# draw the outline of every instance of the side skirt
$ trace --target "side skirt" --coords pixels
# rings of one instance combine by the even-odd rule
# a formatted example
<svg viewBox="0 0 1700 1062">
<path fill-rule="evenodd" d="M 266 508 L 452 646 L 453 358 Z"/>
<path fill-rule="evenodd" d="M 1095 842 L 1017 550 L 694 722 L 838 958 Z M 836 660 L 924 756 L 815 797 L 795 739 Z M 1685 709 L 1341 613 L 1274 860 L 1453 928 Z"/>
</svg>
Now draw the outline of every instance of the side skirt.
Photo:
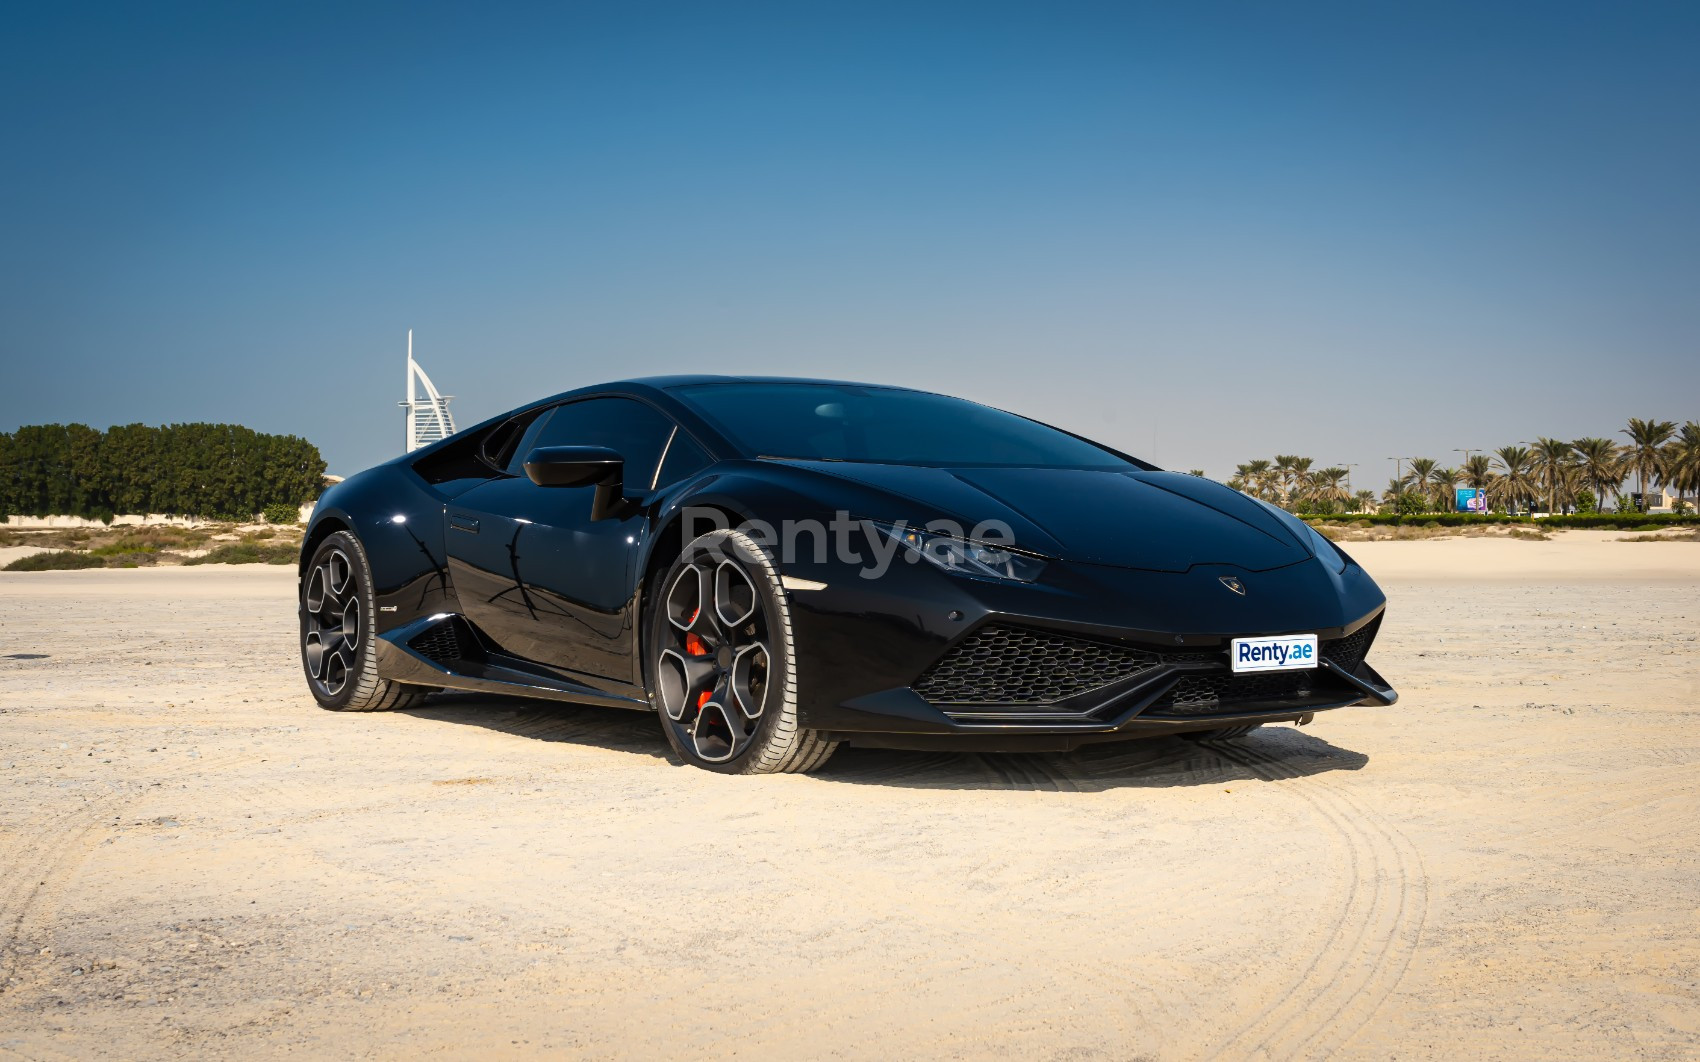
<svg viewBox="0 0 1700 1062">
<path fill-rule="evenodd" d="M 649 711 L 653 708 L 641 689 L 632 688 L 629 695 L 611 692 L 538 667 L 523 660 L 484 648 L 462 618 L 454 615 L 439 614 L 412 622 L 381 634 L 376 641 L 376 664 L 380 676 L 393 681 L 472 692 L 551 699 L 568 702 Z"/>
</svg>

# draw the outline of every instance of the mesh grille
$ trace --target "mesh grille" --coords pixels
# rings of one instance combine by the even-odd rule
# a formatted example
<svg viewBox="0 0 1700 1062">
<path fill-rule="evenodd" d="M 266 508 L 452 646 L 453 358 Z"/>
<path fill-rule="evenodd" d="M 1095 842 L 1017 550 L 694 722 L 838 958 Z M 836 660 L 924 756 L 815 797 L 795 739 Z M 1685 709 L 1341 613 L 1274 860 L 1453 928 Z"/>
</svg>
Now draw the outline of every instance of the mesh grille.
<svg viewBox="0 0 1700 1062">
<path fill-rule="evenodd" d="M 1213 714 L 1225 707 L 1246 706 L 1256 702 L 1311 695 L 1318 680 L 1311 670 L 1260 674 L 1236 675 L 1226 672 L 1185 675 L 1149 709 L 1149 714 L 1174 715 Z"/>
<path fill-rule="evenodd" d="M 409 646 L 424 657 L 439 663 L 465 659 L 457 624 L 453 619 L 438 624 L 409 640 Z"/>
<path fill-rule="evenodd" d="M 1093 641 L 1011 626 L 989 626 L 971 636 L 931 667 L 914 686 L 917 692 L 932 703 L 943 705 L 1046 705 L 1158 668 L 1162 662 L 1156 654 Z"/>
<path fill-rule="evenodd" d="M 1320 653 L 1349 672 L 1353 672 L 1363 660 L 1378 631 L 1381 617 L 1377 618 L 1350 636 L 1323 643 L 1320 647 Z"/>
</svg>

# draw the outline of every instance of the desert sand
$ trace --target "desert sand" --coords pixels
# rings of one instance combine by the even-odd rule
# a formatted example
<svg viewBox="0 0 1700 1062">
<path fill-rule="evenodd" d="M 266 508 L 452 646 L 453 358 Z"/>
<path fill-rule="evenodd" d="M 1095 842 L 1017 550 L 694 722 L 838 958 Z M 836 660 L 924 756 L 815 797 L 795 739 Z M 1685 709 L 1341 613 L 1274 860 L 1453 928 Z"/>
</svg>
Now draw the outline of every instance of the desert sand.
<svg viewBox="0 0 1700 1062">
<path fill-rule="evenodd" d="M 1216 748 L 1168 738 L 1053 755 L 948 755 L 844 749 L 819 776 L 727 779 L 677 765 L 652 719 L 633 713 L 451 694 L 410 713 L 339 716 L 314 707 L 297 669 L 290 569 L 218 567 L 0 574 L 0 1058 L 696 1056 L 895 1058 L 1700 1058 L 1700 543 L 1621 543 L 1605 532 L 1544 542 L 1460 540 L 1347 544 L 1388 590 L 1391 611 L 1371 660 L 1404 694 L 1397 707 L 1345 709 Z"/>
</svg>

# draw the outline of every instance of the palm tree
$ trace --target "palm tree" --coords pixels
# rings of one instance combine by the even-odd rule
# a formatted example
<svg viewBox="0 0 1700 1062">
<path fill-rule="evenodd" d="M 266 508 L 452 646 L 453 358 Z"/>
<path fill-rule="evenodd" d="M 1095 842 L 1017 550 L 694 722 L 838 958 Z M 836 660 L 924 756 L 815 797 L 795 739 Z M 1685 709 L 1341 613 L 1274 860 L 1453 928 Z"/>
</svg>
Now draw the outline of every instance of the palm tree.
<svg viewBox="0 0 1700 1062">
<path fill-rule="evenodd" d="M 1693 494 L 1700 502 L 1700 423 L 1689 421 L 1684 424 L 1679 437 L 1667 446 L 1666 465 L 1666 474 L 1669 481 L 1676 490 L 1680 499 L 1686 494 Z"/>
<path fill-rule="evenodd" d="M 1353 511 L 1366 513 L 1376 506 L 1376 496 L 1374 490 L 1364 489 L 1356 492 L 1353 501 L 1355 507 Z"/>
<path fill-rule="evenodd" d="M 1603 512 L 1608 490 L 1615 496 L 1621 484 L 1624 471 L 1619 449 L 1609 438 L 1586 437 L 1572 442 L 1577 470 L 1582 480 L 1597 497 L 1598 508 Z"/>
<path fill-rule="evenodd" d="M 1547 509 L 1549 514 L 1557 514 L 1559 490 L 1569 479 L 1569 462 L 1573 449 L 1570 443 L 1545 437 L 1538 437 L 1531 453 L 1532 469 L 1536 482 L 1545 490 L 1548 504 Z"/>
<path fill-rule="evenodd" d="M 1287 508 L 1292 508 L 1306 497 L 1310 469 L 1313 459 L 1296 455 L 1275 455 L 1275 469 L 1279 479 L 1279 504 Z"/>
<path fill-rule="evenodd" d="M 1400 495 L 1404 489 L 1404 480 L 1399 478 L 1391 478 L 1380 497 L 1381 505 L 1396 511 Z"/>
<path fill-rule="evenodd" d="M 1338 504 L 1343 507 L 1352 498 L 1342 484 L 1348 473 L 1347 468 L 1331 467 L 1312 473 L 1312 499 L 1321 502 Z"/>
<path fill-rule="evenodd" d="M 1675 422 L 1646 420 L 1630 418 L 1627 428 L 1620 433 L 1629 436 L 1631 441 L 1626 450 L 1626 470 L 1634 473 L 1637 479 L 1638 490 L 1642 497 L 1641 508 L 1647 508 L 1647 490 L 1650 482 L 1664 475 L 1664 456 L 1663 448 L 1676 432 Z"/>
<path fill-rule="evenodd" d="M 1290 502 L 1293 481 L 1295 477 L 1295 465 L 1301 459 L 1296 455 L 1286 455 L 1276 454 L 1272 475 L 1277 495 L 1276 502 L 1286 507 Z"/>
<path fill-rule="evenodd" d="M 1429 487 L 1429 477 L 1437 465 L 1435 460 L 1427 458 L 1413 458 L 1410 463 L 1410 470 L 1406 480 L 1410 488 L 1428 500 L 1432 508 L 1432 497 Z"/>
<path fill-rule="evenodd" d="M 1271 501 L 1271 481 L 1273 472 L 1270 461 L 1266 459 L 1256 459 L 1243 466 L 1245 470 L 1244 477 L 1251 494 L 1265 501 Z"/>
<path fill-rule="evenodd" d="M 1455 489 L 1462 475 L 1461 470 L 1454 468 L 1435 468 L 1428 475 L 1428 485 L 1436 510 L 1449 511 L 1455 507 Z"/>
<path fill-rule="evenodd" d="M 1490 497 L 1497 502 L 1505 505 L 1508 511 L 1515 513 L 1519 505 L 1536 497 L 1537 487 L 1530 470 L 1532 455 L 1526 447 L 1513 445 L 1504 447 L 1495 452 L 1495 461 L 1500 465 L 1495 476 L 1489 487 Z"/>
<path fill-rule="evenodd" d="M 1493 479 L 1490 458 L 1485 454 L 1473 454 L 1468 456 L 1461 470 L 1461 478 L 1464 486 L 1480 490 L 1486 490 Z"/>
</svg>

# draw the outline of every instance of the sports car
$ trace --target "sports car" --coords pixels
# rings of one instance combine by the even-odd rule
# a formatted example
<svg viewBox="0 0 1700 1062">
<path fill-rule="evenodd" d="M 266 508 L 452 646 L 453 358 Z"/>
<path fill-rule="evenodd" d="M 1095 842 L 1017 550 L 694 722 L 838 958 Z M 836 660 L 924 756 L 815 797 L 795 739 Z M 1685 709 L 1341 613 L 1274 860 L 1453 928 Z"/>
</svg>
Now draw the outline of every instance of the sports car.
<svg viewBox="0 0 1700 1062">
<path fill-rule="evenodd" d="M 1340 548 L 1285 511 L 1198 476 L 1176 473 L 1057 428 L 973 402 L 905 388 L 801 379 L 693 376 L 631 380 L 569 391 L 504 414 L 331 486 L 316 505 L 301 550 L 299 608 L 303 671 L 317 703 L 331 710 L 405 709 L 440 688 L 650 711 L 682 761 L 723 773 L 805 772 L 821 766 L 840 744 L 912 749 L 1067 750 L 1085 743 L 1167 735 L 1226 741 L 1273 722 L 1307 723 L 1324 709 L 1394 703 L 1397 694 L 1367 662 L 1386 604 L 1372 578 Z"/>
</svg>

